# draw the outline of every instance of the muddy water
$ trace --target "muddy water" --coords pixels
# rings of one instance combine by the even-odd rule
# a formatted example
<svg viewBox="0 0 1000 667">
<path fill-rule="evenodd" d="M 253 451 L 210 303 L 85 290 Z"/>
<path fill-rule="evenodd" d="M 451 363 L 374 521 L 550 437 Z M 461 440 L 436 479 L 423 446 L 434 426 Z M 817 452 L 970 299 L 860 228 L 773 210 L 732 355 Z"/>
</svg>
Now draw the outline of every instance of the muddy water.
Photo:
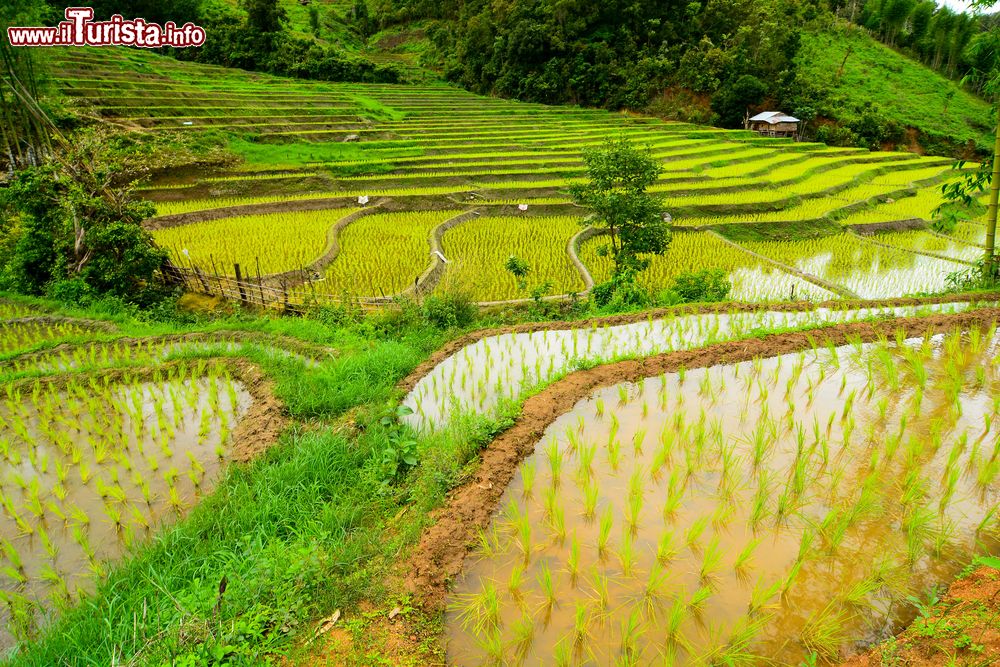
<svg viewBox="0 0 1000 667">
<path fill-rule="evenodd" d="M 950 579 L 968 560 L 974 547 L 996 548 L 1000 437 L 1000 379 L 996 371 L 997 337 L 990 331 L 968 336 L 828 349 L 659 377 L 600 390 L 552 423 L 505 493 L 501 507 L 455 586 L 447 619 L 448 655 L 451 664 L 725 664 L 727 659 L 796 665 L 812 652 L 827 663 L 893 631 L 911 611 L 904 599 Z"/>
<path fill-rule="evenodd" d="M 929 313 L 951 313 L 966 310 L 967 302 L 927 306 L 885 307 L 848 310 L 819 309 L 799 312 L 764 311 L 684 315 L 638 323 L 597 328 L 501 335 L 487 338 L 470 345 L 443 361 L 430 373 L 420 380 L 403 402 L 415 412 L 407 419 L 415 427 L 426 431 L 446 427 L 453 415 L 470 410 L 481 412 L 491 409 L 503 400 L 518 397 L 524 390 L 562 374 L 582 362 L 590 363 L 624 357 L 638 357 L 703 346 L 710 343 L 742 337 L 761 329 L 796 328 L 881 317 L 898 317 Z"/>
<path fill-rule="evenodd" d="M 243 386 L 224 379 L 205 378 L 109 387 L 74 383 L 64 390 L 43 389 L 19 395 L 8 393 L 0 408 L 0 491 L 4 505 L 0 514 L 0 537 L 2 541 L 0 588 L 4 602 L 0 646 L 6 647 L 82 592 L 92 590 L 96 578 L 131 545 L 149 538 L 158 526 L 172 520 L 213 488 L 224 458 L 227 438 L 252 402 Z M 87 397 L 97 397 L 90 405 Z"/>
</svg>

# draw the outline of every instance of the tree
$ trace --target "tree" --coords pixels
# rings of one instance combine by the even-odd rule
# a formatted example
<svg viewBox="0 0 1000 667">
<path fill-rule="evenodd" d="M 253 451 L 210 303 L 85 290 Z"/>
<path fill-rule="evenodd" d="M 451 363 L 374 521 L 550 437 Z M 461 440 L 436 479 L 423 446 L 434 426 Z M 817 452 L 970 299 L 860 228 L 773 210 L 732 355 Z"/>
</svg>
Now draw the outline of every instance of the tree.
<svg viewBox="0 0 1000 667">
<path fill-rule="evenodd" d="M 583 154 L 590 182 L 572 186 L 571 193 L 575 202 L 594 211 L 583 223 L 605 230 L 611 242 L 600 247 L 598 253 L 612 257 L 615 277 L 628 276 L 645 269 L 650 262 L 641 255 L 661 255 L 668 249 L 671 237 L 670 226 L 660 198 L 648 193 L 647 188 L 657 180 L 663 166 L 646 151 L 638 150 L 625 138 L 609 140 L 603 148 L 589 150 Z"/>
<path fill-rule="evenodd" d="M 146 172 L 141 158 L 129 159 L 130 139 L 85 130 L 74 135 L 72 142 L 62 142 L 42 165 L 18 171 L 6 188 L 0 190 L 0 217 L 7 222 L 0 230 L 2 247 L 9 250 L 0 262 L 3 280 L 8 287 L 27 293 L 41 294 L 70 282 L 74 294 L 110 294 L 127 301 L 138 302 L 157 295 L 156 273 L 167 260 L 167 253 L 155 245 L 151 236 L 140 224 L 154 212 L 152 205 L 134 196 L 134 182 Z"/>
<path fill-rule="evenodd" d="M 995 133 L 995 142 L 990 181 L 990 189 L 987 220 L 986 246 L 984 260 L 984 277 L 988 280 L 993 280 L 995 273 L 995 245 L 998 204 L 1000 197 L 1000 106 L 997 99 L 997 93 L 1000 86 L 1000 72 L 994 70 L 988 74 L 991 83 L 986 86 L 986 91 L 993 100 L 998 115 Z M 996 0 L 974 0 L 969 7 L 973 9 L 986 9 L 996 4 Z"/>
<path fill-rule="evenodd" d="M 247 14 L 248 35 L 256 45 L 260 53 L 268 54 L 274 51 L 278 43 L 278 38 L 287 19 L 287 11 L 275 0 L 241 0 L 241 5 Z"/>
<path fill-rule="evenodd" d="M 287 11 L 275 0 L 243 0 L 242 5 L 247 14 L 249 27 L 254 31 L 261 34 L 266 34 L 280 32 L 284 23 L 287 19 Z"/>
<path fill-rule="evenodd" d="M 530 272 L 531 268 L 527 261 L 515 255 L 510 255 L 504 264 L 504 268 L 516 278 L 519 289 L 523 291 L 527 286 L 527 276 Z"/>
<path fill-rule="evenodd" d="M 733 82 L 722 87 L 712 99 L 711 104 L 713 110 L 718 114 L 720 126 L 728 127 L 742 127 L 743 120 L 748 109 L 761 103 L 767 92 L 767 86 L 754 75 L 744 74 Z"/>
</svg>

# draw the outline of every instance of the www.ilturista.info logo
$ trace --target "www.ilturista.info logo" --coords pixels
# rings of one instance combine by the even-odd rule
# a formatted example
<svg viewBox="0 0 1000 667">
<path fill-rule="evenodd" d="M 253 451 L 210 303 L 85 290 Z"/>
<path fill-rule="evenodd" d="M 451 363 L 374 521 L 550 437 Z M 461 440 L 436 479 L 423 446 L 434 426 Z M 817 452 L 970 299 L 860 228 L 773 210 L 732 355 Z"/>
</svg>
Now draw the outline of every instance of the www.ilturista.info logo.
<svg viewBox="0 0 1000 667">
<path fill-rule="evenodd" d="M 65 20 L 54 27 L 8 27 L 7 33 L 10 46 L 132 46 L 145 48 L 201 46 L 205 40 L 205 29 L 189 22 L 179 27 L 172 21 L 163 25 L 147 22 L 141 18 L 126 20 L 120 15 L 114 15 L 107 21 L 93 21 L 94 11 L 89 7 L 71 7 L 65 9 Z"/>
</svg>

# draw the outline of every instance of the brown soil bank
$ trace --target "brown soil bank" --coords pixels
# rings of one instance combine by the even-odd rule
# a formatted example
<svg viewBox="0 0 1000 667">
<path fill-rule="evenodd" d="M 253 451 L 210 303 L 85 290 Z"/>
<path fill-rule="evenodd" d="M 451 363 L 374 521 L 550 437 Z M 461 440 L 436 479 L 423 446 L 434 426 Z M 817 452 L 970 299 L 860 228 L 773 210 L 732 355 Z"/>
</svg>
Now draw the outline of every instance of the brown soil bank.
<svg viewBox="0 0 1000 667">
<path fill-rule="evenodd" d="M 947 303 L 986 303 L 1000 301 L 1000 293 L 993 292 L 925 297 L 908 297 L 880 300 L 840 300 L 820 302 L 786 302 L 770 304 L 753 304 L 738 302 L 661 308 L 625 314 L 597 317 L 580 320 L 537 322 L 483 329 L 469 333 L 449 341 L 418 366 L 396 386 L 404 392 L 408 392 L 443 360 L 469 345 L 490 337 L 504 334 L 577 329 L 620 325 L 673 316 L 714 313 L 741 312 L 794 312 L 828 308 L 832 310 L 850 310 L 864 308 L 929 305 Z"/>
<path fill-rule="evenodd" d="M 740 362 L 759 357 L 770 357 L 794 352 L 830 342 L 838 346 L 856 338 L 867 342 L 882 337 L 890 337 L 900 328 L 909 336 L 989 324 L 1000 318 L 1000 308 L 990 307 L 957 314 L 885 319 L 880 321 L 847 323 L 805 331 L 770 335 L 759 338 L 726 342 L 695 349 L 662 354 L 638 360 L 622 361 L 572 373 L 525 401 L 521 415 L 512 426 L 482 451 L 474 478 L 451 492 L 445 504 L 431 514 L 432 524 L 426 529 L 402 571 L 408 590 L 429 610 L 443 609 L 450 581 L 460 573 L 468 550 L 478 530 L 487 528 L 492 514 L 521 461 L 532 452 L 544 431 L 554 420 L 595 389 L 627 381 L 635 381 L 666 372 Z"/>
<path fill-rule="evenodd" d="M 1000 665 L 1000 570 L 983 566 L 952 583 L 947 594 L 925 617 L 919 619 L 897 636 L 874 647 L 867 653 L 856 656 L 844 663 L 842 667 L 910 666 L 919 667 L 950 665 L 969 667 Z"/>
</svg>

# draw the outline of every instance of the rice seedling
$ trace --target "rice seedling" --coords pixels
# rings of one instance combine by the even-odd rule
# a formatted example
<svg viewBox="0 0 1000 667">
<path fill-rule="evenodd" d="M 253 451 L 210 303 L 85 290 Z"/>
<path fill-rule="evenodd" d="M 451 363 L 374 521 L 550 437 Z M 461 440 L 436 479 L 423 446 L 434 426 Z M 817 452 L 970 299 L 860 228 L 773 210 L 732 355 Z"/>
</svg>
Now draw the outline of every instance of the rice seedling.
<svg viewBox="0 0 1000 667">
<path fill-rule="evenodd" d="M 529 613 L 525 612 L 521 616 L 512 626 L 513 639 L 512 644 L 514 653 L 518 658 L 523 660 L 530 650 L 531 645 L 534 640 L 536 630 L 534 617 Z"/>
<path fill-rule="evenodd" d="M 618 548 L 617 555 L 622 572 L 625 577 L 630 577 L 635 567 L 637 555 L 635 551 L 633 533 L 626 528 Z"/>
<path fill-rule="evenodd" d="M 634 665 L 638 663 L 642 653 L 639 643 L 641 637 L 645 631 L 638 609 L 634 609 L 621 624 L 620 637 L 620 655 L 618 665 Z"/>
<path fill-rule="evenodd" d="M 709 542 L 703 553 L 702 561 L 699 572 L 700 581 L 704 584 L 712 584 L 716 582 L 716 578 L 721 566 L 723 554 L 717 534 Z"/>
<path fill-rule="evenodd" d="M 700 552 L 700 540 L 709 524 L 710 516 L 702 516 L 692 522 L 685 534 L 685 543 L 692 552 Z"/>
<path fill-rule="evenodd" d="M 753 557 L 755 552 L 761 541 L 761 538 L 752 538 L 744 547 L 737 556 L 733 564 L 733 568 L 739 578 L 744 579 L 748 578 L 750 570 L 753 564 Z"/>
<path fill-rule="evenodd" d="M 690 597 L 687 602 L 688 609 L 692 612 L 700 614 L 704 609 L 708 600 L 714 595 L 714 591 L 711 586 L 701 585 Z"/>
<path fill-rule="evenodd" d="M 522 491 L 523 497 L 527 498 L 531 497 L 536 477 L 537 469 L 534 462 L 530 461 L 521 466 Z"/>
<path fill-rule="evenodd" d="M 559 442 L 552 438 L 546 451 L 546 455 L 549 465 L 550 473 L 553 487 L 558 486 L 559 484 L 562 466 L 562 453 L 559 447 Z"/>
<path fill-rule="evenodd" d="M 542 563 L 537 578 L 538 583 L 544 598 L 542 608 L 546 617 L 551 611 L 557 605 L 558 599 L 556 594 L 554 582 L 551 571 L 546 563 Z"/>
</svg>

